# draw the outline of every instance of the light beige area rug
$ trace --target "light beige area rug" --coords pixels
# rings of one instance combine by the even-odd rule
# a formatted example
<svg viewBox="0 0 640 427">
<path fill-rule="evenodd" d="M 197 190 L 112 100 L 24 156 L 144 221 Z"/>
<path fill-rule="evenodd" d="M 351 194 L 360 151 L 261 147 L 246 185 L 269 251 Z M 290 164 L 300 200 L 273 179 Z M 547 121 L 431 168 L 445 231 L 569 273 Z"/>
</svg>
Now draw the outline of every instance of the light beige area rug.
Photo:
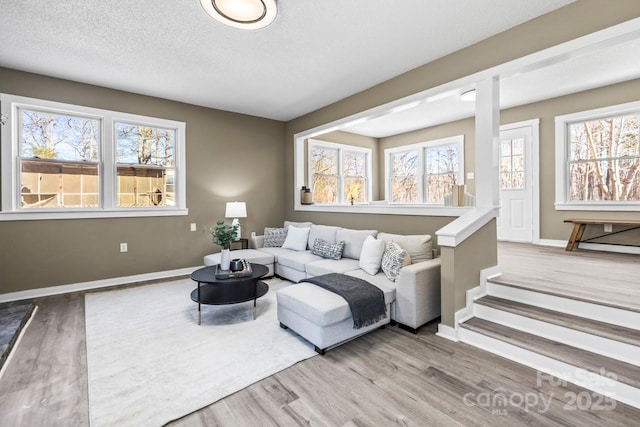
<svg viewBox="0 0 640 427">
<path fill-rule="evenodd" d="M 85 294 L 89 401 L 91 426 L 159 426 L 197 410 L 316 354 L 311 344 L 289 331 L 281 329 L 277 320 L 275 291 L 291 283 L 277 279 L 269 280 L 270 291 L 257 303 L 257 320 L 253 320 L 251 302 L 225 306 L 203 306 L 202 325 L 197 325 L 197 304 L 190 299 L 190 294 L 197 284 L 189 279 L 119 290 Z"/>
</svg>

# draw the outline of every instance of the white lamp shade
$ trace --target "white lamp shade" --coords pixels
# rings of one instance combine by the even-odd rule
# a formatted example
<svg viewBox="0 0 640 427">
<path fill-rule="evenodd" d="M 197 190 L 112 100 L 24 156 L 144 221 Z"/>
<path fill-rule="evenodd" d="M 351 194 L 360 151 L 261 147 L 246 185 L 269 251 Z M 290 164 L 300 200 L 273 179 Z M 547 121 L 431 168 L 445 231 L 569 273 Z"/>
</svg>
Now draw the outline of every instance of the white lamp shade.
<svg viewBox="0 0 640 427">
<path fill-rule="evenodd" d="M 226 207 L 225 218 L 247 218 L 246 206 L 246 202 L 227 202 Z"/>
</svg>

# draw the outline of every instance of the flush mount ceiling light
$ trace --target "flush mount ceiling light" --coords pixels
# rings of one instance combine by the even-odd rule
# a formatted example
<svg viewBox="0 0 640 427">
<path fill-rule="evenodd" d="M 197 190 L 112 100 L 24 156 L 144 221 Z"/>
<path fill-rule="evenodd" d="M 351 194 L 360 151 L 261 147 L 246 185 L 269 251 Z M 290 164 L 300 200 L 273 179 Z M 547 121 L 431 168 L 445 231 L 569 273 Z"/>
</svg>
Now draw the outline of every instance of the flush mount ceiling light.
<svg viewBox="0 0 640 427">
<path fill-rule="evenodd" d="M 475 89 L 471 89 L 463 92 L 460 95 L 460 99 L 463 101 L 468 102 L 472 102 L 476 100 L 476 91 Z"/>
<path fill-rule="evenodd" d="M 265 27 L 272 23 L 277 15 L 276 0 L 200 0 L 202 6 L 208 14 L 218 21 L 230 26 L 243 29 L 257 29 Z"/>
</svg>

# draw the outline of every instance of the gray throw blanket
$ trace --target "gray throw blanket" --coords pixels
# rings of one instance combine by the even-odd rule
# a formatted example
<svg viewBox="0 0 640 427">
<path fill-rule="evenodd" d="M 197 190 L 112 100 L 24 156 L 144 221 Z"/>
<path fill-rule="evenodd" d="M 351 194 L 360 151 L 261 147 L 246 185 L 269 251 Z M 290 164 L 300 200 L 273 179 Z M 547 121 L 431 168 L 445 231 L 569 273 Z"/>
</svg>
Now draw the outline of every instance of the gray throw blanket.
<svg viewBox="0 0 640 427">
<path fill-rule="evenodd" d="M 386 317 L 386 308 L 383 291 L 365 280 L 337 273 L 332 273 L 305 279 L 301 282 L 308 282 L 335 293 L 345 299 L 349 305 L 352 314 L 354 325 L 354 329 L 358 329 L 372 325 Z"/>
</svg>

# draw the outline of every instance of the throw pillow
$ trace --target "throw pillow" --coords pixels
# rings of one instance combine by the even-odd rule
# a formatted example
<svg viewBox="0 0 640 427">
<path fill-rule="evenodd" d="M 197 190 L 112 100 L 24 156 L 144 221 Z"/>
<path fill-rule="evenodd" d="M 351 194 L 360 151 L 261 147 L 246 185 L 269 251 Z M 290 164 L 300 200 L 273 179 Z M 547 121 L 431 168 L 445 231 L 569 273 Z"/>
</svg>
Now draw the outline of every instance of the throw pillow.
<svg viewBox="0 0 640 427">
<path fill-rule="evenodd" d="M 263 247 L 282 247 L 286 239 L 287 235 L 287 228 L 273 228 L 265 227 L 264 232 L 264 242 Z"/>
<path fill-rule="evenodd" d="M 310 228 L 303 228 L 299 227 L 289 226 L 287 232 L 287 236 L 282 246 L 282 248 L 292 249 L 298 251 L 304 251 L 307 246 L 307 241 Z"/>
<path fill-rule="evenodd" d="M 386 242 L 393 240 L 411 256 L 411 262 L 415 263 L 428 260 L 433 258 L 432 249 L 432 239 L 430 235 L 401 235 L 385 233 L 379 233 L 377 238 Z"/>
<path fill-rule="evenodd" d="M 378 240 L 369 234 L 363 242 L 359 263 L 360 268 L 370 275 L 375 275 L 379 272 L 385 248 L 385 244 L 383 240 Z"/>
<path fill-rule="evenodd" d="M 342 228 L 337 231 L 335 241 L 345 240 L 345 246 L 343 254 L 343 257 L 357 260 L 361 257 L 361 253 L 364 241 L 369 236 L 375 237 L 377 234 L 377 230 L 358 230 Z"/>
<path fill-rule="evenodd" d="M 383 271 L 389 280 L 396 281 L 402 268 L 406 265 L 412 264 L 409 254 L 396 243 L 393 240 L 387 243 L 382 259 L 381 266 Z"/>
<path fill-rule="evenodd" d="M 332 243 L 322 239 L 316 238 L 313 245 L 312 252 L 315 255 L 330 259 L 339 260 L 341 259 L 345 243 L 346 242 L 342 241 L 336 243 Z"/>
<path fill-rule="evenodd" d="M 300 222 L 284 221 L 284 228 L 288 228 L 290 226 L 301 228 L 307 228 L 312 227 L 310 226 L 314 224 L 311 222 Z"/>
</svg>

